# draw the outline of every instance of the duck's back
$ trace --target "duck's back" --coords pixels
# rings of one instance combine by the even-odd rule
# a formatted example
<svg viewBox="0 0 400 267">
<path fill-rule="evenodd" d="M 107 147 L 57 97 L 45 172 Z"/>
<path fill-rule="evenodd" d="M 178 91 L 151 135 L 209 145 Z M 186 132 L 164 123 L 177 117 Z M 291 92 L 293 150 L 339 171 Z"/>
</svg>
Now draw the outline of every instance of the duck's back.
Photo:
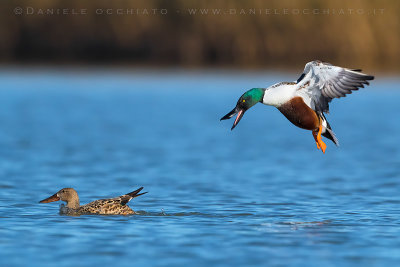
<svg viewBox="0 0 400 267">
<path fill-rule="evenodd" d="M 89 214 L 120 215 L 126 215 L 135 214 L 135 212 L 127 205 L 122 205 L 120 196 L 116 198 L 110 199 L 102 199 L 91 202 L 85 205 L 79 207 L 78 212 L 82 214 Z"/>
</svg>

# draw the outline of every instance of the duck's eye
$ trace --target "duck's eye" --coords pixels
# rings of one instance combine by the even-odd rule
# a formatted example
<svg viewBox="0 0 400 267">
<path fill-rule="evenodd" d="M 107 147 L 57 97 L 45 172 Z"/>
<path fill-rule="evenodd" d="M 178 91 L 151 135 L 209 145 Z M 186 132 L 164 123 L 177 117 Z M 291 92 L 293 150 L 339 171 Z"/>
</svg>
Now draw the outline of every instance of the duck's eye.
<svg viewBox="0 0 400 267">
<path fill-rule="evenodd" d="M 247 100 L 243 99 L 242 102 L 245 102 Z"/>
</svg>

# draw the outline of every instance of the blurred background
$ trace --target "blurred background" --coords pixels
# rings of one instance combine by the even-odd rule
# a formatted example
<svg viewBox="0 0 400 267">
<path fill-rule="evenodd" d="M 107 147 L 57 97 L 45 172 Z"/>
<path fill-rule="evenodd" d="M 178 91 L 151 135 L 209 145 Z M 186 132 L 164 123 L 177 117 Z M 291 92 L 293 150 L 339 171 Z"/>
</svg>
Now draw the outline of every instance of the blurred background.
<svg viewBox="0 0 400 267">
<path fill-rule="evenodd" d="M 126 0 L 104 1 L 56 0 L 18 1 L 2 0 L 0 4 L 0 62 L 4 64 L 15 63 L 120 64 L 155 66 L 164 66 L 250 68 L 302 68 L 305 62 L 315 59 L 319 59 L 341 65 L 367 68 L 374 71 L 395 72 L 400 71 L 400 22 L 399 18 L 400 2 L 388 0 L 359 0 L 355 1 L 337 0 L 317 1 L 319 0 L 247 1 L 234 1 L 230 0 L 212 1 L 163 0 L 131 1 Z"/>
</svg>

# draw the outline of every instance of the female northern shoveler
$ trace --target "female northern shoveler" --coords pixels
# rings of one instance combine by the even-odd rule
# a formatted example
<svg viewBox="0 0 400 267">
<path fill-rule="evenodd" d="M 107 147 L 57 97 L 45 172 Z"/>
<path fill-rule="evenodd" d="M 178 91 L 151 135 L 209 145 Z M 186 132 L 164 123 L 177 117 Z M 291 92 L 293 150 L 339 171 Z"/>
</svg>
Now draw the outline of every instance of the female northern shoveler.
<svg viewBox="0 0 400 267">
<path fill-rule="evenodd" d="M 276 107 L 287 119 L 295 125 L 304 129 L 311 130 L 318 148 L 325 154 L 326 145 L 321 138 L 321 134 L 332 141 L 337 145 L 339 144 L 337 139 L 323 113 L 329 113 L 329 102 L 334 98 L 344 97 L 348 94 L 351 94 L 353 90 L 357 90 L 364 87 L 364 84 L 369 85 L 368 80 L 373 80 L 374 76 L 367 75 L 363 73 L 358 69 L 349 69 L 336 66 L 318 61 L 313 61 L 306 64 L 304 71 L 296 82 L 282 82 L 271 86 L 267 88 L 253 88 L 242 95 L 238 101 L 236 107 L 220 120 L 226 120 L 238 114 L 231 129 L 236 127 L 246 110 L 247 110 L 259 102 Z"/>
<path fill-rule="evenodd" d="M 102 199 L 94 201 L 82 206 L 80 206 L 79 198 L 77 192 L 72 188 L 64 188 L 59 191 L 55 194 L 39 202 L 40 203 L 47 203 L 61 200 L 67 202 L 67 210 L 63 212 L 70 214 L 91 214 L 114 215 L 130 215 L 135 213 L 127 204 L 131 199 L 147 193 L 147 192 L 138 194 L 144 188 L 142 187 L 132 192 L 115 198 L 109 199 Z"/>
</svg>

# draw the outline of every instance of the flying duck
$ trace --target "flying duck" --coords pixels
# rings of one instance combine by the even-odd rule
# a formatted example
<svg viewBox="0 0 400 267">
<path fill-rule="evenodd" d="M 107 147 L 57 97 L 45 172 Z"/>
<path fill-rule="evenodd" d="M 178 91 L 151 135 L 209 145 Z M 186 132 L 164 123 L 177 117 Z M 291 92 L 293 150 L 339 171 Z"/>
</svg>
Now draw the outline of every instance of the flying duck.
<svg viewBox="0 0 400 267">
<path fill-rule="evenodd" d="M 66 207 L 61 206 L 60 212 L 65 213 L 71 215 L 92 214 L 111 215 L 127 215 L 136 214 L 127 204 L 131 199 L 147 193 L 147 192 L 138 194 L 144 188 L 140 186 L 140 188 L 134 191 L 118 197 L 109 199 L 104 199 L 96 200 L 85 205 L 80 206 L 79 198 L 77 192 L 72 188 L 64 188 L 59 191 L 53 195 L 39 202 L 40 203 L 47 203 L 61 200 L 67 203 Z"/>
<path fill-rule="evenodd" d="M 338 146 L 339 142 L 325 117 L 324 113 L 329 113 L 329 103 L 335 98 L 344 97 L 352 92 L 369 84 L 368 80 L 373 80 L 374 76 L 369 75 L 362 73 L 360 69 L 351 69 L 339 67 L 334 65 L 317 60 L 307 63 L 303 72 L 297 81 L 293 82 L 281 82 L 273 85 L 267 88 L 253 88 L 244 93 L 239 99 L 234 109 L 220 119 L 222 120 L 231 119 L 236 113 L 237 115 L 231 130 L 235 128 L 247 110 L 259 102 L 276 107 L 288 120 L 298 127 L 308 130 L 311 130 L 318 149 L 325 153 L 326 145 L 322 140 L 321 135 L 331 140 Z"/>
</svg>

